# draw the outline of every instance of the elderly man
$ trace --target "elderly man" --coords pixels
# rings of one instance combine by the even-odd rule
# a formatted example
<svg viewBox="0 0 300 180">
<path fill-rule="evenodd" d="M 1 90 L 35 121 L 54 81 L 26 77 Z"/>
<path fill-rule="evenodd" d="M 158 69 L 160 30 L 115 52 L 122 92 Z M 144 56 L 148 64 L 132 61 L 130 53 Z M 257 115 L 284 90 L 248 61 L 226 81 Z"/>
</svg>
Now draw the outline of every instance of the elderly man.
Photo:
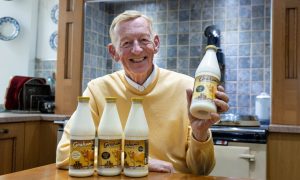
<svg viewBox="0 0 300 180">
<path fill-rule="evenodd" d="M 109 96 L 113 96 L 117 97 L 117 105 L 121 122 L 124 129 L 131 105 L 130 97 L 144 97 L 143 105 L 149 128 L 149 170 L 161 172 L 179 172 L 206 175 L 211 172 L 215 164 L 213 144 L 211 133 L 209 127 L 220 119 L 219 114 L 215 113 L 211 113 L 211 119 L 207 120 L 197 119 L 189 114 L 189 108 L 191 100 L 194 79 L 188 76 L 157 67 L 153 62 L 154 56 L 159 50 L 160 41 L 158 36 L 153 33 L 151 19 L 137 11 L 125 11 L 114 19 L 110 28 L 110 35 L 112 43 L 108 45 L 108 50 L 114 60 L 122 64 L 123 70 L 95 79 L 89 82 L 87 88 L 83 94 L 90 97 L 90 106 L 95 126 L 97 127 L 104 108 L 105 101 L 105 97 Z M 57 148 L 57 158 L 56 163 L 58 168 L 66 168 L 68 165 L 69 154 L 70 124 L 72 121 L 72 116 L 65 128 L 63 136 Z M 219 86 L 216 95 L 215 102 L 220 113 L 228 110 L 228 97 L 224 92 L 223 87 Z"/>
</svg>

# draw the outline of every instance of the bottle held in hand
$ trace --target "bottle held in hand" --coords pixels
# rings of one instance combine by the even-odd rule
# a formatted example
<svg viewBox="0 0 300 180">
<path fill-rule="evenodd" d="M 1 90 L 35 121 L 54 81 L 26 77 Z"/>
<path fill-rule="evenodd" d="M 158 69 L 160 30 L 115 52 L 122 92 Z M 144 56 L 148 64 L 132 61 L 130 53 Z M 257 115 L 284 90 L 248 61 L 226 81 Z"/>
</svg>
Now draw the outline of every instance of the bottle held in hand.
<svg viewBox="0 0 300 180">
<path fill-rule="evenodd" d="M 195 76 L 194 88 L 193 91 L 192 100 L 190 108 L 190 113 L 195 117 L 199 119 L 211 119 L 210 113 L 217 112 L 217 108 L 213 100 L 215 99 L 215 92 L 217 91 L 217 87 L 220 82 L 221 76 L 220 70 L 217 59 L 216 55 L 217 47 L 213 45 L 208 45 L 206 48 L 206 52 L 196 71 Z"/>
</svg>

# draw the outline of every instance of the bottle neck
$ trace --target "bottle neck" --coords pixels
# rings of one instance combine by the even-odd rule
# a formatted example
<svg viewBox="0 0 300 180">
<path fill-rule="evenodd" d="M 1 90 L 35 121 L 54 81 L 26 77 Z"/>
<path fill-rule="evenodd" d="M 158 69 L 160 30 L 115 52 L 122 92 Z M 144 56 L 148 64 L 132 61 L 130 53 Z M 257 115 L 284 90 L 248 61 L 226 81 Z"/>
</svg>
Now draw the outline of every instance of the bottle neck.
<svg viewBox="0 0 300 180">
<path fill-rule="evenodd" d="M 87 111 L 91 110 L 89 108 L 89 103 L 87 102 L 78 102 L 77 111 L 84 111 L 89 110 Z"/>
</svg>

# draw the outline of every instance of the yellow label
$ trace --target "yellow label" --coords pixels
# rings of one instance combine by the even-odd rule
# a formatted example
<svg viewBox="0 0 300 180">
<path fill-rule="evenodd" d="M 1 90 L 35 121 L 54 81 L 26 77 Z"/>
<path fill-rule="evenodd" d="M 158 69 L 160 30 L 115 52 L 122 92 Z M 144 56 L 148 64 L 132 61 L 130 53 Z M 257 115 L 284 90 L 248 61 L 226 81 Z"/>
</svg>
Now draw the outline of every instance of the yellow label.
<svg viewBox="0 0 300 180">
<path fill-rule="evenodd" d="M 91 140 L 71 140 L 70 149 L 69 168 L 72 169 L 93 169 L 94 167 L 94 141 L 93 139 Z"/>
<path fill-rule="evenodd" d="M 103 168 L 121 167 L 121 157 L 122 145 L 122 141 L 121 139 L 113 140 L 109 140 L 99 139 L 98 144 L 99 144 L 98 153 L 98 167 Z"/>
<path fill-rule="evenodd" d="M 214 98 L 215 100 L 215 93 L 217 90 L 217 85 L 219 84 L 219 80 L 215 77 L 208 75 L 200 75 L 195 78 L 193 94 L 192 99 L 197 100 L 204 100 L 213 101 Z"/>
<path fill-rule="evenodd" d="M 148 166 L 148 140 L 125 140 L 124 151 L 124 168 L 133 168 L 140 167 L 144 168 Z"/>
</svg>

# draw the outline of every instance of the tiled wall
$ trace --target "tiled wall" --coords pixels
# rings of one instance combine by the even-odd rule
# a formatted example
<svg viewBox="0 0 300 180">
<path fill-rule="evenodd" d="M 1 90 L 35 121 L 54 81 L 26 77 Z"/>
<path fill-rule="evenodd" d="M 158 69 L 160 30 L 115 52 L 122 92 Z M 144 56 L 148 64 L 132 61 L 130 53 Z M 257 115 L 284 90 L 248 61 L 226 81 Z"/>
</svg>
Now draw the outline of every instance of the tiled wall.
<svg viewBox="0 0 300 180">
<path fill-rule="evenodd" d="M 56 61 L 54 60 L 44 60 L 36 59 L 35 64 L 35 75 L 33 76 L 38 77 L 42 77 L 46 79 L 49 77 L 52 77 L 53 73 L 56 73 Z"/>
<path fill-rule="evenodd" d="M 106 47 L 109 41 L 108 36 L 108 29 L 112 20 L 115 15 L 128 9 L 133 9 L 141 11 L 150 16 L 154 21 L 154 26 L 157 33 L 160 37 L 161 46 L 159 52 L 155 57 L 155 61 L 158 66 L 193 76 L 196 69 L 203 55 L 206 43 L 206 39 L 203 34 L 204 29 L 209 25 L 215 24 L 219 27 L 222 33 L 221 46 L 225 54 L 226 74 L 226 91 L 230 97 L 230 112 L 244 114 L 254 114 L 255 96 L 264 91 L 270 93 L 270 13 L 271 9 L 270 0 L 163 0 L 143 0 L 143 1 L 116 3 L 88 3 L 86 7 L 85 28 L 85 45 L 83 85 L 83 90 L 89 80 L 102 75 L 113 72 L 121 68 L 120 64 L 115 63 L 109 56 L 107 52 Z"/>
</svg>

